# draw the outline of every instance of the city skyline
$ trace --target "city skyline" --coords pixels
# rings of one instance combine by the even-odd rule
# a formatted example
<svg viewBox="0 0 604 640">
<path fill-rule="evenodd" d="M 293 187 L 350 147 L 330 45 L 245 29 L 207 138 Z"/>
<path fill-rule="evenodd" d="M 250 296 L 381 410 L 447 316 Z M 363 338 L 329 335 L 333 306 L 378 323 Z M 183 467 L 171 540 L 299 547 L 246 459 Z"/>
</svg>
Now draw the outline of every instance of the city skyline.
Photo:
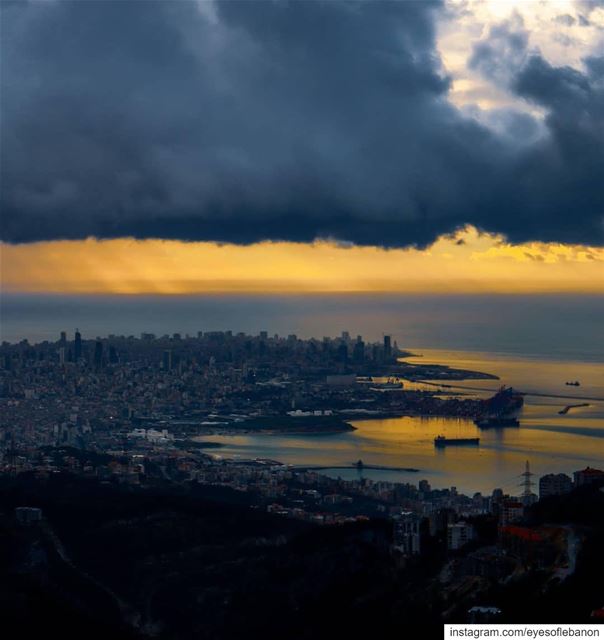
<svg viewBox="0 0 604 640">
<path fill-rule="evenodd" d="M 0 0 L 0 629 L 10 638 L 60 637 L 66 640 L 310 640 L 390 638 L 597 636 L 604 611 L 604 0 Z"/>
</svg>

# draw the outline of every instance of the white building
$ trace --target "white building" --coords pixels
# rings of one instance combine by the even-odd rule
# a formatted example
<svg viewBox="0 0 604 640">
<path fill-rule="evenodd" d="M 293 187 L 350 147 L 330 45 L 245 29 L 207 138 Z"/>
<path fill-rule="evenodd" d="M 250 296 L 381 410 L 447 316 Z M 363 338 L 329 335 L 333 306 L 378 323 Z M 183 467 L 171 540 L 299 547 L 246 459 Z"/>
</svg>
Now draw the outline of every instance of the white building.
<svg viewBox="0 0 604 640">
<path fill-rule="evenodd" d="M 473 526 L 465 522 L 454 523 L 447 526 L 447 546 L 449 550 L 456 550 L 461 548 L 464 546 L 474 538 L 474 531 Z"/>
<path fill-rule="evenodd" d="M 420 539 L 419 526 L 420 520 L 417 514 L 410 512 L 404 512 L 393 517 L 394 523 L 394 548 L 402 553 L 406 555 L 418 555 L 420 552 Z"/>
<path fill-rule="evenodd" d="M 169 433 L 167 429 L 162 429 L 161 431 L 153 429 L 135 428 L 134 430 L 128 433 L 128 437 L 133 438 L 141 438 L 153 443 L 160 443 L 169 441 L 174 439 L 173 435 Z"/>
</svg>

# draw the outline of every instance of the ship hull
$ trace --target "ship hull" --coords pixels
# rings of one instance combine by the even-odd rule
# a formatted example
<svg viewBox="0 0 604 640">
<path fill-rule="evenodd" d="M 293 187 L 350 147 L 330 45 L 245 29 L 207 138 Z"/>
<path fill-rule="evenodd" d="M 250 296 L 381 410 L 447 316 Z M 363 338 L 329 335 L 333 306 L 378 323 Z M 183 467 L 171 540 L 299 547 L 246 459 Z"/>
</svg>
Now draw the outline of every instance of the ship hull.
<svg viewBox="0 0 604 640">
<path fill-rule="evenodd" d="M 490 419 L 478 419 L 474 421 L 477 426 L 482 429 L 491 428 L 514 427 L 519 427 L 520 423 L 518 419 L 512 418 L 500 418 Z"/>
<path fill-rule="evenodd" d="M 449 446 L 474 446 L 479 445 L 480 438 L 470 438 L 448 439 L 441 439 L 435 438 L 434 443 L 435 447 L 439 448 L 443 448 Z"/>
</svg>

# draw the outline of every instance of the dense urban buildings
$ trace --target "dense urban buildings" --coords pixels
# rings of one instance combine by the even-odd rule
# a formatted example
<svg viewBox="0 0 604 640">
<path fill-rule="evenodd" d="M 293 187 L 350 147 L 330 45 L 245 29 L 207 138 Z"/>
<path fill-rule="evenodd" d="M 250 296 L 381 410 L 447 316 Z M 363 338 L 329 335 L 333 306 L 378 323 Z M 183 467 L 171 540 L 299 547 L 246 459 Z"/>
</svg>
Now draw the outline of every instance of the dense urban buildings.
<svg viewBox="0 0 604 640">
<path fill-rule="evenodd" d="M 576 471 L 573 477 L 553 473 L 540 477 L 537 497 L 529 464 L 518 470 L 518 495 L 511 495 L 496 487 L 490 494 L 464 495 L 454 487 L 435 488 L 421 475 L 416 483 L 371 480 L 362 474 L 369 465 L 361 460 L 349 465 L 359 473 L 353 480 L 324 474 L 319 467 L 305 467 L 265 458 L 248 459 L 222 456 L 218 444 L 204 439 L 209 433 L 287 433 L 317 436 L 354 429 L 348 421 L 370 416 L 441 416 L 473 418 L 486 415 L 500 416 L 517 407 L 518 395 L 505 392 L 486 400 L 415 388 L 410 381 L 481 378 L 489 375 L 430 365 L 409 365 L 397 358 L 404 354 L 388 335 L 379 343 L 365 342 L 361 336 L 303 340 L 292 334 L 287 337 L 210 332 L 189 336 L 112 336 L 88 340 L 78 330 L 71 342 L 63 331 L 56 342 L 5 344 L 0 347 L 0 523 L 8 531 L 17 526 L 32 544 L 8 566 L 35 579 L 55 564 L 46 555 L 53 552 L 65 566 L 78 567 L 66 549 L 75 547 L 95 589 L 109 590 L 119 606 L 122 626 L 144 636 L 163 624 L 173 628 L 175 610 L 197 628 L 180 604 L 151 605 L 136 573 L 129 579 L 131 592 L 116 582 L 116 567 L 107 572 L 89 561 L 90 548 L 73 542 L 70 532 L 84 525 L 73 521 L 85 496 L 109 491 L 115 500 L 139 500 L 165 501 L 169 513 L 181 499 L 239 509 L 251 513 L 278 537 L 272 542 L 253 541 L 273 549 L 295 543 L 297 532 L 317 529 L 347 538 L 329 550 L 329 554 L 366 545 L 379 556 L 380 571 L 401 573 L 425 599 L 437 587 L 440 600 L 430 605 L 441 620 L 473 621 L 505 618 L 515 606 L 497 594 L 511 579 L 528 579 L 534 570 L 564 583 L 574 575 L 580 552 L 590 553 L 590 532 L 572 518 L 547 523 L 538 513 L 556 508 L 556 501 L 579 492 L 599 493 L 604 472 L 590 467 Z M 126 539 L 137 518 L 119 518 L 102 526 L 117 528 Z M 174 597 L 183 603 L 186 571 L 174 568 L 178 577 Z M 207 565 L 188 547 L 182 553 L 202 573 Z M 68 494 L 74 506 L 65 513 L 53 501 Z M 200 524 L 187 523 L 180 536 L 194 536 Z M 158 517 L 163 523 L 164 514 L 146 515 L 147 530 Z M 200 585 L 196 597 L 205 602 L 210 592 Z M 586 617 L 598 609 L 595 602 L 584 610 Z M 288 551 L 287 562 L 293 562 L 298 551 Z M 230 594 L 219 608 L 229 611 Z M 226 589 L 239 588 L 235 577 Z M 156 560 L 146 557 L 145 564 L 155 566 Z M 105 565 L 112 568 L 114 560 L 106 557 Z M 160 538 L 169 534 L 162 524 Z M 225 624 L 214 620 L 216 630 Z"/>
<path fill-rule="evenodd" d="M 445 623 L 470 625 L 444 637 L 595 638 L 602 629 L 564 630 L 557 625 L 604 623 L 604 180 L 604 0 L 45 0 L 0 0 L 0 640 L 429 640 L 442 638 Z M 491 633 L 473 624 L 520 625 Z"/>
<path fill-rule="evenodd" d="M 542 498 L 553 495 L 560 495 L 571 492 L 573 486 L 573 482 L 569 476 L 561 473 L 562 474 L 548 474 L 540 478 L 539 483 L 539 496 Z"/>
</svg>

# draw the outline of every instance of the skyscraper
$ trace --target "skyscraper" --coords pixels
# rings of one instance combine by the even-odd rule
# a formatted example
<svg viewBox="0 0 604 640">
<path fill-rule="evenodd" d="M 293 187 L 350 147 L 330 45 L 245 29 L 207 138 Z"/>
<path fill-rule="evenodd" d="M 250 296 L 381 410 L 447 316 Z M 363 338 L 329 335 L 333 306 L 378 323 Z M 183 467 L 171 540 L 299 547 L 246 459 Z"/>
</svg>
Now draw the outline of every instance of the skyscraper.
<svg viewBox="0 0 604 640">
<path fill-rule="evenodd" d="M 82 341 L 81 334 L 77 328 L 75 332 L 74 351 L 74 358 L 77 363 L 82 357 Z"/>
<path fill-rule="evenodd" d="M 348 348 L 346 343 L 342 342 L 337 348 L 337 359 L 342 365 L 346 365 L 348 361 Z"/>
<path fill-rule="evenodd" d="M 384 342 L 384 355 L 386 359 L 390 358 L 392 354 L 391 340 L 391 336 L 389 335 L 385 335 L 383 340 Z"/>
<path fill-rule="evenodd" d="M 363 341 L 361 336 L 358 336 L 353 348 L 353 359 L 355 363 L 361 363 L 364 361 L 365 351 L 365 344 Z"/>
</svg>

